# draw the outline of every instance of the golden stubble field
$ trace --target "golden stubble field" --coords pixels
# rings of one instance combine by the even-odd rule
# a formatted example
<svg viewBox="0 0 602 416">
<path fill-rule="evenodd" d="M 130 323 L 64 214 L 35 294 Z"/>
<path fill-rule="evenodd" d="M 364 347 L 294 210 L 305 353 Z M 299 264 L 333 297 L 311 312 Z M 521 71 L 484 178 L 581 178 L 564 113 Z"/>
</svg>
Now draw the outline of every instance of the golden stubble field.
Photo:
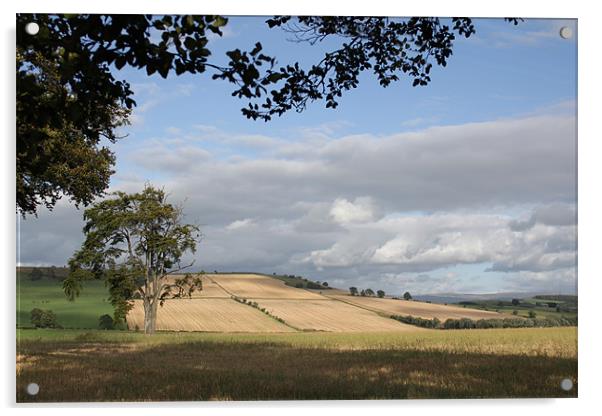
<svg viewBox="0 0 602 416">
<path fill-rule="evenodd" d="M 343 295 L 341 290 L 325 290 L 321 293 L 285 285 L 283 281 L 263 275 L 253 274 L 207 274 L 202 276 L 203 290 L 195 292 L 191 299 L 168 300 L 158 311 L 157 330 L 162 331 L 246 332 L 277 332 L 310 331 L 348 332 L 406 331 L 415 327 L 390 319 L 389 315 L 409 315 L 430 319 L 436 317 L 443 321 L 449 318 L 459 318 L 484 319 L 505 316 L 498 313 L 451 306 L 419 302 Z M 143 328 L 143 310 L 141 301 L 137 301 L 126 319 L 129 329 Z M 232 297 L 256 302 L 256 308 L 234 301 Z"/>
<path fill-rule="evenodd" d="M 257 300 L 258 304 L 274 315 L 286 321 L 289 325 L 302 330 L 308 330 L 338 332 L 371 332 L 394 331 L 413 331 L 421 329 L 379 315 L 371 311 L 349 305 L 335 300 L 324 299 L 322 300 Z"/>
<path fill-rule="evenodd" d="M 282 281 L 262 275 L 252 274 L 224 274 L 222 275 L 207 275 L 208 279 L 214 282 L 228 292 L 240 298 L 255 299 L 277 299 L 281 300 L 290 299 L 325 299 L 319 294 L 313 293 L 307 290 L 300 289 L 285 285 Z"/>
<path fill-rule="evenodd" d="M 336 295 L 331 297 L 333 298 L 360 307 L 392 315 L 408 315 L 428 319 L 437 318 L 444 322 L 447 319 L 452 319 L 469 318 L 474 320 L 483 319 L 491 319 L 502 318 L 511 316 L 492 311 L 485 311 L 455 306 L 436 304 L 416 301 L 396 300 L 398 299 L 365 297 L 345 295 Z"/>
<path fill-rule="evenodd" d="M 159 308 L 157 320 L 157 331 L 188 331 L 223 332 L 293 332 L 291 328 L 279 322 L 256 309 L 230 299 L 206 298 L 204 299 L 178 299 L 165 302 L 164 306 Z M 141 301 L 136 301 L 133 309 L 128 315 L 127 322 L 130 329 L 144 329 L 144 311 Z"/>
</svg>

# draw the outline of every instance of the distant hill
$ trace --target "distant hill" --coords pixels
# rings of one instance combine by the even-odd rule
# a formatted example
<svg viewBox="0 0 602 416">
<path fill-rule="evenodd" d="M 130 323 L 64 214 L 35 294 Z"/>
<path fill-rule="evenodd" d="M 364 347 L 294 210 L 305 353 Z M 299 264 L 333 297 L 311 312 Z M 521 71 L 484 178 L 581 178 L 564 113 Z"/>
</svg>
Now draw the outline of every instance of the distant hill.
<svg viewBox="0 0 602 416">
<path fill-rule="evenodd" d="M 490 300 L 510 301 L 516 298 L 522 299 L 525 298 L 531 298 L 538 295 L 542 295 L 542 292 L 499 292 L 501 293 L 477 294 L 464 294 L 450 293 L 434 294 L 416 295 L 412 297 L 417 300 L 428 301 L 436 303 L 456 303 L 469 301 Z"/>
</svg>

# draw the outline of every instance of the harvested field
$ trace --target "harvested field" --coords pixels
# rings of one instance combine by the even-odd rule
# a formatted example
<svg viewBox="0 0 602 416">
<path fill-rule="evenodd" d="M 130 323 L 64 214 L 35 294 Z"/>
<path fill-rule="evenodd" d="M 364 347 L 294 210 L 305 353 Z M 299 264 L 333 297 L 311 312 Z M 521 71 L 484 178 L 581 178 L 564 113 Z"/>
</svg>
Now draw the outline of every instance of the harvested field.
<svg viewBox="0 0 602 416">
<path fill-rule="evenodd" d="M 401 323 L 388 318 L 382 317 L 373 312 L 334 300 L 290 300 L 253 299 L 262 307 L 274 315 L 284 320 L 287 324 L 302 330 L 311 330 L 341 332 L 348 332 L 405 331 L 417 331 L 419 328 Z"/>
<path fill-rule="evenodd" d="M 201 277 L 203 285 L 203 291 L 196 291 L 192 294 L 192 298 L 225 298 L 230 299 L 232 296 L 225 291 L 218 285 L 207 275 L 204 275 Z M 183 277 L 183 275 L 174 275 L 171 277 L 165 279 L 165 282 L 173 282 L 177 278 Z"/>
<path fill-rule="evenodd" d="M 414 301 L 409 301 L 392 299 L 354 296 L 345 295 L 347 296 L 332 296 L 332 298 L 375 311 L 385 313 L 391 315 L 409 315 L 422 318 L 431 319 L 435 317 L 443 321 L 450 319 L 469 318 L 474 320 L 483 319 L 491 319 L 508 317 L 510 315 L 506 315 L 491 311 L 478 310 L 467 308 Z"/>
<path fill-rule="evenodd" d="M 149 337 L 139 333 L 117 331 L 33 330 L 17 330 L 17 362 L 16 402 L 148 401 L 251 400 L 319 400 L 485 398 L 527 398 L 578 397 L 577 328 L 532 328 L 527 329 L 500 329 L 371 333 L 297 333 L 275 334 L 161 333 Z M 40 393 L 34 396 L 26 394 L 26 386 L 33 381 L 40 385 Z M 567 392 L 559 388 L 561 380 L 569 377 L 574 383 L 574 388 Z"/>
<path fill-rule="evenodd" d="M 282 281 L 261 275 L 251 274 L 219 274 L 217 275 L 207 275 L 207 277 L 215 282 L 228 292 L 238 297 L 250 299 L 325 299 L 319 294 L 285 285 Z"/>
<path fill-rule="evenodd" d="M 195 331 L 218 332 L 294 332 L 291 328 L 271 318 L 258 310 L 230 299 L 205 298 L 207 299 L 176 299 L 167 301 L 158 311 L 157 330 L 162 331 Z M 141 301 L 135 301 L 135 305 L 128 315 L 127 321 L 129 329 L 144 328 L 144 311 Z"/>
</svg>

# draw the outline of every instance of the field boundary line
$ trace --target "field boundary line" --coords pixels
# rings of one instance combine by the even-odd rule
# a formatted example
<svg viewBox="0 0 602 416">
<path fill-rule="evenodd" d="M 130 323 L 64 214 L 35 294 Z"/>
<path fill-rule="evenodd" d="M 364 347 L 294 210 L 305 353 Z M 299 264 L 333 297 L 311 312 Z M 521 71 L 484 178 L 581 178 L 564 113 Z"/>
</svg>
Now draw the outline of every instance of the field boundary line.
<svg viewBox="0 0 602 416">
<path fill-rule="evenodd" d="M 349 305 L 372 312 L 379 316 L 389 319 L 394 320 L 401 323 L 401 322 L 395 319 L 391 318 L 391 314 L 386 311 L 377 309 L 375 307 L 374 309 L 345 300 L 332 297 L 333 298 L 329 297 L 329 299 L 336 301 L 338 301 Z"/>
<path fill-rule="evenodd" d="M 243 304 L 255 309 L 273 319 L 278 322 L 295 330 L 299 332 L 304 332 L 304 330 L 293 326 L 288 323 L 283 319 L 275 315 L 270 312 L 265 308 L 260 308 L 258 303 L 245 298 L 241 298 L 233 295 L 231 299 L 236 302 Z M 249 300 L 249 302 L 246 301 Z M 255 303 L 255 305 L 252 304 Z"/>
</svg>

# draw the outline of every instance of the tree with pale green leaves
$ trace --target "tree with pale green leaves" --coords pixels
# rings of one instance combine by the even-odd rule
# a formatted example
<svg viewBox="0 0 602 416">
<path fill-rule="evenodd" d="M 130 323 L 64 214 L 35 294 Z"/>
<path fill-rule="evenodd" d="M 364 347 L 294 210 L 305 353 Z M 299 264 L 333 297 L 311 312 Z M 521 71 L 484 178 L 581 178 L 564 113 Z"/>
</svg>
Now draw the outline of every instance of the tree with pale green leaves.
<svg viewBox="0 0 602 416">
<path fill-rule="evenodd" d="M 114 319 L 117 323 L 123 321 L 131 309 L 135 298 L 141 298 L 144 309 L 144 332 L 151 335 L 156 331 L 157 310 L 167 299 L 190 297 L 194 291 L 203 289 L 200 274 L 187 273 L 181 277 L 174 275 L 193 265 L 194 261 L 187 264 L 181 264 L 182 257 L 188 252 L 194 253 L 201 236 L 198 225 L 184 224 L 182 209 L 167 202 L 166 192 L 147 184 L 142 192 L 131 194 L 116 192 L 110 197 L 93 205 L 84 212 L 85 225 L 83 230 L 86 240 L 69 261 L 70 272 L 63 284 L 64 292 L 71 301 L 81 293 L 83 281 L 93 279 L 104 279 L 109 287 L 109 299 L 115 309 Z"/>
</svg>

